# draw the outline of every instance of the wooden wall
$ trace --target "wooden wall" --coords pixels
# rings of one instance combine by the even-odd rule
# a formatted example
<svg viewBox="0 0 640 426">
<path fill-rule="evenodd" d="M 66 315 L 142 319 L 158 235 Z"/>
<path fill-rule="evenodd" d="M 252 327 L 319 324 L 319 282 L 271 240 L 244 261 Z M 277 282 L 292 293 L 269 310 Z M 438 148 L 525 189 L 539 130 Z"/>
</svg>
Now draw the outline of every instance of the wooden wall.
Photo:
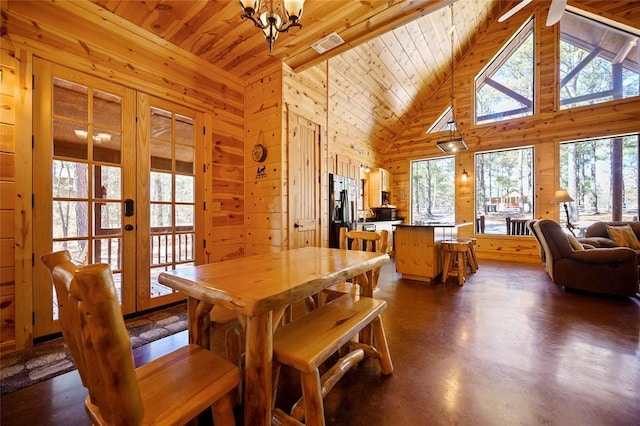
<svg viewBox="0 0 640 426">
<path fill-rule="evenodd" d="M 212 177 L 205 183 L 206 201 L 206 260 L 212 262 L 245 255 L 244 125 L 245 83 L 234 76 L 191 54 L 177 48 L 125 21 L 111 19 L 106 11 L 96 8 L 85 9 L 88 4 L 69 2 L 6 2 L 2 1 L 3 21 L 2 55 L 3 77 L 2 104 L 9 100 L 5 93 L 14 93 L 20 98 L 14 114 L 22 119 L 15 119 L 15 150 L 23 153 L 15 159 L 20 165 L 15 182 L 16 192 L 12 194 L 13 177 L 5 177 L 4 161 L 11 163 L 12 143 L 5 144 L 5 134 L 12 135 L 12 125 L 5 126 L 5 117 L 12 124 L 13 111 L 2 107 L 2 205 L 0 209 L 12 210 L 12 204 L 24 204 L 15 215 L 14 223 L 15 235 L 21 240 L 10 246 L 11 231 L 5 231 L 4 212 L 2 218 L 2 267 L 7 266 L 7 270 L 2 269 L 2 283 L 11 281 L 11 255 L 6 256 L 5 244 L 15 251 L 16 267 L 16 324 L 15 349 L 31 346 L 31 271 L 31 241 L 38 236 L 31 233 L 31 176 L 31 77 L 32 55 L 205 112 L 206 131 L 205 139 L 205 159 L 206 175 Z M 20 71 L 13 88 L 4 89 L 4 67 L 11 69 L 14 65 Z M 8 284 L 0 297 L 11 297 Z M 12 43 L 17 61 L 7 49 Z M 4 336 L 10 332 L 2 330 L 4 351 Z M 11 75 L 6 75 L 7 82 L 11 82 Z"/>
<path fill-rule="evenodd" d="M 559 206 L 550 202 L 558 186 L 558 151 L 560 142 L 640 131 L 640 98 L 634 98 L 565 110 L 558 109 L 557 45 L 559 37 L 558 27 L 545 27 L 547 7 L 537 2 L 503 23 L 493 22 L 479 36 L 475 45 L 455 68 L 455 113 L 458 124 L 469 146 L 469 151 L 456 155 L 457 172 L 456 213 L 458 221 L 472 222 L 475 216 L 473 198 L 474 152 L 512 147 L 533 145 L 535 149 L 535 191 L 534 214 L 536 218 L 559 219 Z M 532 14 L 536 19 L 535 33 L 536 63 L 534 116 L 474 126 L 474 78 L 497 53 L 504 43 Z M 450 103 L 450 80 L 445 82 L 401 136 L 385 152 L 384 164 L 393 174 L 392 202 L 399 206 L 402 216 L 408 216 L 410 160 L 444 155 L 435 146 L 437 138 L 424 133 Z M 539 262 L 536 244 L 532 237 L 478 235 L 478 257 L 485 258 L 529 262 Z M 469 183 L 464 184 L 459 181 L 463 169 L 470 173 Z M 465 227 L 463 233 L 470 233 L 474 227 Z"/>
<path fill-rule="evenodd" d="M 286 230 L 287 188 L 285 176 L 286 147 L 283 142 L 283 115 L 282 110 L 283 82 L 282 67 L 278 65 L 265 70 L 261 75 L 247 84 L 246 92 L 244 156 L 245 174 L 246 200 L 245 206 L 246 254 L 249 255 L 281 251 L 286 245 Z M 252 149 L 259 141 L 267 147 L 267 156 L 265 162 L 257 163 L 252 158 Z"/>
<path fill-rule="evenodd" d="M 0 69 L 2 73 L 0 80 L 0 353 L 12 350 L 15 342 L 15 262 L 14 249 L 16 228 L 14 224 L 15 206 L 15 104 L 14 100 L 15 76 L 15 60 L 11 43 L 3 43 L 0 52 Z"/>
</svg>

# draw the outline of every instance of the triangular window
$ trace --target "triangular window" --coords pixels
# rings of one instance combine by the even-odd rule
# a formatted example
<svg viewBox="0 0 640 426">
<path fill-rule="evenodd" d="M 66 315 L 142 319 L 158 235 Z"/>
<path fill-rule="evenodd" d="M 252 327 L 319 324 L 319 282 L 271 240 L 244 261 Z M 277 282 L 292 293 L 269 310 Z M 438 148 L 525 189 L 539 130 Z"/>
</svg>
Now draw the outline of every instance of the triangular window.
<svg viewBox="0 0 640 426">
<path fill-rule="evenodd" d="M 636 96 L 640 95 L 640 66 L 639 61 L 638 36 L 570 12 L 565 12 L 560 22 L 560 60 L 559 64 L 561 109 L 565 109 Z"/>
<path fill-rule="evenodd" d="M 485 68 L 476 78 L 475 84 L 476 104 L 476 124 L 499 121 L 513 118 L 533 115 L 534 71 L 534 23 L 533 18 L 507 43 L 501 51 Z"/>
<path fill-rule="evenodd" d="M 426 133 L 436 133 L 445 131 L 448 122 L 453 120 L 453 115 L 452 108 L 448 107 L 441 115 L 431 126 Z M 455 127 L 455 121 L 454 124 Z"/>
</svg>

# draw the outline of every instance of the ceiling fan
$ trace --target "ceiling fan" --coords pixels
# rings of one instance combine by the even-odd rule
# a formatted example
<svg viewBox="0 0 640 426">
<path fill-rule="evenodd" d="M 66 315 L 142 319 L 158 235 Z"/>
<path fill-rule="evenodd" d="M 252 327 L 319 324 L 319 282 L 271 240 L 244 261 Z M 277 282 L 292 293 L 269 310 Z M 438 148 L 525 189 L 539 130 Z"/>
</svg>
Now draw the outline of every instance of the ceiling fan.
<svg viewBox="0 0 640 426">
<path fill-rule="evenodd" d="M 546 25 L 551 26 L 555 25 L 561 18 L 565 9 L 568 0 L 551 0 L 551 5 L 547 17 Z M 504 21 L 532 2 L 532 0 L 522 0 L 522 1 L 502 15 L 498 20 L 499 23 Z"/>
</svg>

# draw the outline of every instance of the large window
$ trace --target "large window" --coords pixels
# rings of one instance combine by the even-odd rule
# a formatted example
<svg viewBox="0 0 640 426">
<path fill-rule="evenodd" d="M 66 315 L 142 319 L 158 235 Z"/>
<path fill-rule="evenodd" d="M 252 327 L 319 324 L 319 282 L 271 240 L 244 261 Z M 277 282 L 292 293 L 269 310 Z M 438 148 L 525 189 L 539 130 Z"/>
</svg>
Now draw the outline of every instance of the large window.
<svg viewBox="0 0 640 426">
<path fill-rule="evenodd" d="M 433 222 L 455 222 L 455 161 L 454 157 L 441 158 L 411 161 L 411 224 L 418 225 Z"/>
<path fill-rule="evenodd" d="M 560 144 L 560 186 L 567 189 L 575 202 L 569 203 L 570 221 L 578 226 L 578 234 L 582 234 L 588 225 L 597 221 L 626 220 L 638 220 L 639 177 L 638 173 L 639 163 L 639 135 L 631 135 L 566 143 Z M 562 224 L 566 221 L 564 213 L 560 215 Z"/>
<path fill-rule="evenodd" d="M 560 22 L 561 35 L 560 46 L 560 94 L 561 108 L 565 109 L 640 95 L 640 72 L 638 42 L 637 36 L 566 11 Z"/>
<path fill-rule="evenodd" d="M 499 121 L 512 118 L 533 115 L 534 67 L 534 42 L 533 21 L 531 19 L 487 66 L 478 76 L 475 83 L 476 113 L 476 124 Z"/>
<path fill-rule="evenodd" d="M 475 195 L 476 215 L 476 232 L 491 234 L 513 234 L 522 235 L 527 233 L 525 222 L 533 218 L 533 147 L 528 147 L 514 149 L 479 153 L 475 154 L 476 170 Z"/>
</svg>

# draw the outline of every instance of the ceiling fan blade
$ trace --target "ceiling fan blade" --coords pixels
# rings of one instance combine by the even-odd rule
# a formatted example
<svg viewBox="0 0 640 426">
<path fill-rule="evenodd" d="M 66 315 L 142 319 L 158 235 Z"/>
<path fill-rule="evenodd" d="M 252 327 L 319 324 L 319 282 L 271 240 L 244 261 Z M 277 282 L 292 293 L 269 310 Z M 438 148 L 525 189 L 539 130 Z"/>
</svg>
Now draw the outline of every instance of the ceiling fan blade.
<svg viewBox="0 0 640 426">
<path fill-rule="evenodd" d="M 502 22 L 504 21 L 516 13 L 530 3 L 531 3 L 532 0 L 522 0 L 521 2 L 514 7 L 498 18 L 498 22 Z"/>
<path fill-rule="evenodd" d="M 548 26 L 552 26 L 559 22 L 564 12 L 568 0 L 552 0 L 552 2 L 548 14 L 546 24 Z"/>
</svg>

